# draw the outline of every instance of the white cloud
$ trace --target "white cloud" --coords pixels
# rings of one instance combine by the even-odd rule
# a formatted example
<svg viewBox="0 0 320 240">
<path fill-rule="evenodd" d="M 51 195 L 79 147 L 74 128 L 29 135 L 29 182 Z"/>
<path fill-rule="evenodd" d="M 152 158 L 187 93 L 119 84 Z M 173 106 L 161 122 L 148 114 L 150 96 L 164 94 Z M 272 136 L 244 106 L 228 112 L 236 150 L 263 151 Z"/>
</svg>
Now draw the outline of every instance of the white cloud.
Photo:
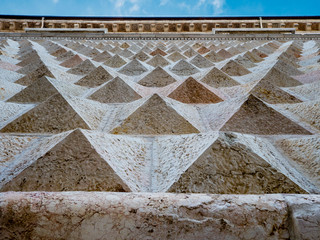
<svg viewBox="0 0 320 240">
<path fill-rule="evenodd" d="M 162 6 L 166 5 L 169 1 L 170 0 L 161 0 L 160 2 L 160 6 Z"/>
<path fill-rule="evenodd" d="M 60 0 L 52 0 L 54 4 L 57 4 L 59 1 Z"/>
<path fill-rule="evenodd" d="M 225 3 L 225 0 L 213 0 L 212 3 L 212 4 L 214 8 L 214 14 L 221 14 L 223 11 L 223 7 Z"/>
<path fill-rule="evenodd" d="M 138 12 L 140 10 L 140 6 L 137 4 L 135 4 L 130 8 L 129 13 Z"/>
</svg>

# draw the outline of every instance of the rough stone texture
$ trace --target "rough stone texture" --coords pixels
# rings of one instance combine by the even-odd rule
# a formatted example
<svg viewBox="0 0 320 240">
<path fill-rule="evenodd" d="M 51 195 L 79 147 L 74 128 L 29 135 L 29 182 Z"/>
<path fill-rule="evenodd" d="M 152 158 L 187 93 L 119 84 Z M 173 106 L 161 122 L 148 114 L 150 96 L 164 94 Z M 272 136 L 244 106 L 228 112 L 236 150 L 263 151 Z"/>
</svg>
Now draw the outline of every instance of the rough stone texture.
<svg viewBox="0 0 320 240">
<path fill-rule="evenodd" d="M 180 134 L 195 133 L 200 132 L 180 115 L 171 107 L 158 95 L 153 95 L 139 108 L 132 114 L 118 127 L 112 130 L 112 134 L 142 134 L 146 135 L 155 134 Z"/>
<path fill-rule="evenodd" d="M 101 66 L 100 66 L 96 68 L 87 75 L 79 80 L 75 84 L 82 86 L 91 87 L 91 88 L 99 86 L 104 83 L 112 79 L 113 77 L 110 73 Z"/>
<path fill-rule="evenodd" d="M 151 59 L 146 63 L 152 66 L 155 67 L 161 66 L 159 67 L 164 67 L 170 64 L 169 63 L 169 62 L 159 54 L 158 54 L 156 55 Z"/>
<path fill-rule="evenodd" d="M 7 100 L 8 102 L 27 103 L 37 103 L 45 101 L 47 99 L 53 95 L 58 93 L 57 89 L 54 86 L 45 76 L 41 78 L 40 78 L 24 89 L 18 93 Z"/>
<path fill-rule="evenodd" d="M 135 59 L 133 60 L 122 68 L 119 72 L 128 76 L 133 76 L 140 75 L 148 70 L 137 60 Z"/>
<path fill-rule="evenodd" d="M 221 129 L 223 131 L 232 131 L 244 133 L 255 134 L 302 134 L 307 135 L 311 133 L 296 123 L 287 118 L 264 103 L 262 101 L 251 95 L 250 95 L 247 101 L 242 104 L 240 108 L 228 121 Z"/>
<path fill-rule="evenodd" d="M 115 55 L 107 60 L 107 61 L 104 62 L 104 64 L 112 68 L 119 68 L 126 64 L 127 62 L 118 55 L 117 54 Z"/>
<path fill-rule="evenodd" d="M 208 68 L 213 66 L 213 63 L 208 60 L 199 54 L 198 54 L 189 62 L 191 63 L 197 67 L 200 68 Z"/>
<path fill-rule="evenodd" d="M 252 94 L 261 100 L 271 104 L 292 103 L 297 103 L 302 102 L 302 101 L 286 92 L 273 84 L 271 81 L 267 81 L 263 78 L 251 91 Z"/>
<path fill-rule="evenodd" d="M 136 92 L 120 78 L 118 77 L 115 78 L 104 85 L 91 95 L 89 98 L 90 99 L 101 102 L 102 103 L 122 103 L 131 102 L 137 100 L 141 98 L 141 96 Z"/>
<path fill-rule="evenodd" d="M 223 194 L 250 194 L 255 193 L 259 194 L 266 193 L 304 193 L 306 192 L 286 177 L 244 145 L 236 141 L 234 136 L 226 134 L 222 136 L 211 146 L 190 166 L 170 188 L 168 192 L 189 193 L 200 193 L 205 192 Z"/>
<path fill-rule="evenodd" d="M 86 59 L 86 60 L 77 65 L 66 72 L 73 74 L 80 75 L 84 75 L 89 73 L 95 69 L 96 69 L 95 65 L 88 59 Z"/>
<path fill-rule="evenodd" d="M 83 62 L 83 60 L 79 55 L 75 55 L 73 56 L 67 60 L 60 64 L 61 66 L 69 68 L 72 68 L 78 65 Z"/>
<path fill-rule="evenodd" d="M 2 217 L 0 221 L 3 238 L 13 238 L 11 237 L 34 239 L 40 238 L 47 239 L 57 238 L 66 239 L 119 239 L 123 238 L 130 239 L 212 239 L 212 235 L 217 239 L 317 239 L 320 235 L 320 231 L 317 225 L 319 218 L 319 197 L 315 195 L 311 196 L 303 195 L 299 196 L 289 195 L 243 195 L 238 196 L 230 195 L 152 194 L 145 193 L 141 194 L 129 193 L 125 194 L 117 193 L 86 193 L 82 192 L 66 193 L 20 193 L 8 192 L 0 195 Z M 288 211 L 287 205 L 289 205 L 291 211 Z"/>
<path fill-rule="evenodd" d="M 60 93 L 54 95 L 44 102 L 27 112 L 10 123 L 0 130 L 0 132 L 13 132 L 36 133 L 34 132 L 43 133 L 57 133 L 70 130 L 76 128 L 81 128 L 88 129 L 89 127 L 88 125 L 69 104 L 63 97 Z"/>
<path fill-rule="evenodd" d="M 75 130 L 51 149 L 38 159 L 31 159 L 30 165 L 21 172 L 8 183 L 3 186 L 0 191 L 32 191 L 36 190 L 45 191 L 111 191 L 122 192 L 129 189 L 116 174 L 106 161 L 100 157 L 80 130 Z M 34 175 L 40 176 L 34 179 Z"/>
<path fill-rule="evenodd" d="M 227 64 L 222 67 L 221 70 L 231 76 L 242 76 L 251 73 L 251 72 L 241 65 L 232 60 L 230 60 Z"/>
<path fill-rule="evenodd" d="M 35 81 L 44 76 L 46 76 L 50 77 L 55 78 L 53 74 L 50 71 L 45 65 L 42 65 L 42 66 L 30 73 L 29 73 L 25 76 L 17 80 L 15 83 L 20 84 L 26 86 L 30 85 L 31 84 Z"/>
<path fill-rule="evenodd" d="M 185 103 L 192 103 L 196 104 L 209 103 L 217 103 L 223 101 L 222 99 L 208 89 L 191 77 L 187 79 L 180 85 L 171 93 L 167 96 L 178 101 Z"/>
<path fill-rule="evenodd" d="M 187 76 L 192 75 L 200 71 L 192 65 L 184 60 L 180 60 L 176 65 L 175 64 L 171 70 L 171 71 L 177 75 L 182 76 Z"/>
<path fill-rule="evenodd" d="M 157 67 L 150 73 L 138 82 L 141 85 L 148 87 L 164 87 L 175 82 L 176 82 L 176 80 L 164 70 L 160 67 Z"/>
<path fill-rule="evenodd" d="M 113 37 L 118 33 L 111 33 L 105 39 L 77 33 L 84 38 L 27 38 L 25 33 L 18 40 L 2 35 L 0 47 L 0 191 L 73 191 L 67 192 L 0 193 L 0 239 L 226 239 L 319 239 L 319 198 L 315 195 L 298 195 L 302 193 L 320 194 L 319 163 L 319 99 L 319 40 L 297 35 L 275 35 L 263 40 L 261 36 L 240 37 L 224 35 L 223 39 L 209 34 L 205 37 L 184 39 L 185 32 L 172 38 L 165 34 L 152 33 L 155 37 Z M 102 191 L 131 191 L 135 193 L 107 193 Z M 240 195 L 249 193 L 256 194 L 278 193 L 278 195 Z M 209 195 L 212 193 L 231 193 L 235 195 Z M 296 193 L 296 195 L 279 195 L 280 193 Z M 195 22 L 195 31 L 202 26 Z M 201 193 L 185 195 L 180 192 Z M 124 31 L 121 23 L 117 30 Z M 169 32 L 175 26 L 169 25 Z M 169 190 L 176 194 L 166 194 Z"/>
<path fill-rule="evenodd" d="M 217 88 L 222 87 L 230 87 L 235 86 L 240 84 L 234 80 L 229 76 L 220 70 L 215 67 L 207 73 L 201 80 L 203 82 L 209 85 L 210 86 Z"/>
<path fill-rule="evenodd" d="M 264 76 L 264 80 L 265 79 L 270 82 L 277 86 L 282 87 L 291 87 L 301 85 L 301 83 L 280 70 L 274 67 Z"/>
</svg>

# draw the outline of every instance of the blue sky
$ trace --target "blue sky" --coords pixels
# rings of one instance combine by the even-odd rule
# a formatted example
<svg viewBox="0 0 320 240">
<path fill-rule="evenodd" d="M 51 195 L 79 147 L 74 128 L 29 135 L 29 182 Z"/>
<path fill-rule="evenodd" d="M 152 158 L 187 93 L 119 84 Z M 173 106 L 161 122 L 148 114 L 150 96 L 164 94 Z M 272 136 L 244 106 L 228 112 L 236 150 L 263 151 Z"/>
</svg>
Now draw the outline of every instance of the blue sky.
<svg viewBox="0 0 320 240">
<path fill-rule="evenodd" d="M 158 16 L 249 16 L 293 16 L 320 15 L 320 0 L 307 0 L 305 1 L 299 0 L 215 0 L 120 0 L 44 0 L 0 0 L 1 7 L 0 14 L 23 15 L 42 15 L 65 16 Z"/>
</svg>

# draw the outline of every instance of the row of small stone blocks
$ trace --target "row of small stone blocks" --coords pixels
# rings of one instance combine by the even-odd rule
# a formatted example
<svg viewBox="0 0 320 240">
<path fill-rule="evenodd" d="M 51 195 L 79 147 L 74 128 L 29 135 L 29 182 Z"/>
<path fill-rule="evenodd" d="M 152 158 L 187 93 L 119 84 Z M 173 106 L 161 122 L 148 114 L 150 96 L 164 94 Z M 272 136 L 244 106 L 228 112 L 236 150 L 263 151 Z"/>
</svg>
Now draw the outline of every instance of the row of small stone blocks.
<svg viewBox="0 0 320 240">
<path fill-rule="evenodd" d="M 249 22 L 239 21 L 235 21 L 215 23 L 139 23 L 103 23 L 100 21 L 78 23 L 53 20 L 8 20 L 4 19 L 0 21 L 0 30 L 9 31 L 21 31 L 27 28 L 42 28 L 40 27 L 49 28 L 108 28 L 109 31 L 118 32 L 204 32 L 211 31 L 212 28 L 261 28 L 259 20 Z M 301 31 L 320 31 L 320 20 L 315 20 L 311 22 L 278 22 L 265 22 L 261 23 L 263 28 L 284 28 L 293 27 Z"/>
</svg>

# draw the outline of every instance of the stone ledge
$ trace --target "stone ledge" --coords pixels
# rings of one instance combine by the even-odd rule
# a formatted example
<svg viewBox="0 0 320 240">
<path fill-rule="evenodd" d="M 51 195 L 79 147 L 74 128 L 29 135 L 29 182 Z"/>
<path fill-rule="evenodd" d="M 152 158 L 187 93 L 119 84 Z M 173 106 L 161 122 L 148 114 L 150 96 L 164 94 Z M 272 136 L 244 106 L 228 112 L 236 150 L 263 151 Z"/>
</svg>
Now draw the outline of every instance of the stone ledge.
<svg viewBox="0 0 320 240">
<path fill-rule="evenodd" d="M 213 34 L 212 32 L 206 33 L 129 33 L 118 33 L 110 32 L 106 33 L 86 32 L 81 33 L 73 32 L 28 32 L 18 33 L 0 32 L 0 39 L 4 39 L 8 38 L 15 39 L 40 39 L 44 38 L 59 39 L 63 38 L 72 39 L 120 39 L 130 40 L 137 39 L 147 39 L 154 40 L 158 39 L 169 40 L 209 40 L 213 39 L 220 40 L 320 40 L 320 34 L 313 33 L 311 34 L 286 34 L 274 33 L 252 34 L 248 34 L 244 33 L 240 34 Z"/>
<path fill-rule="evenodd" d="M 320 239 L 320 195 L 286 195 L 282 194 L 270 195 L 213 195 L 203 194 L 131 193 L 77 192 L 50 193 L 46 192 L 7 192 L 0 194 L 0 234 L 4 239 L 13 237 L 17 238 L 38 239 L 164 239 L 213 239 L 246 239 Z"/>
<path fill-rule="evenodd" d="M 55 33 L 88 33 L 86 32 L 93 33 L 108 33 L 108 29 L 97 29 L 79 28 L 72 29 L 68 28 L 27 28 L 26 27 L 25 32 L 44 32 L 44 33 L 48 32 Z"/>
<path fill-rule="evenodd" d="M 255 29 L 249 28 L 241 28 L 237 29 L 233 28 L 215 28 L 211 30 L 214 33 L 232 33 L 230 34 L 239 33 L 243 33 L 247 34 L 250 33 L 257 34 L 261 34 L 266 33 L 264 34 L 271 33 L 279 33 L 277 34 L 284 33 L 290 33 L 294 34 L 296 31 L 296 29 L 294 28 L 259 28 Z"/>
</svg>

